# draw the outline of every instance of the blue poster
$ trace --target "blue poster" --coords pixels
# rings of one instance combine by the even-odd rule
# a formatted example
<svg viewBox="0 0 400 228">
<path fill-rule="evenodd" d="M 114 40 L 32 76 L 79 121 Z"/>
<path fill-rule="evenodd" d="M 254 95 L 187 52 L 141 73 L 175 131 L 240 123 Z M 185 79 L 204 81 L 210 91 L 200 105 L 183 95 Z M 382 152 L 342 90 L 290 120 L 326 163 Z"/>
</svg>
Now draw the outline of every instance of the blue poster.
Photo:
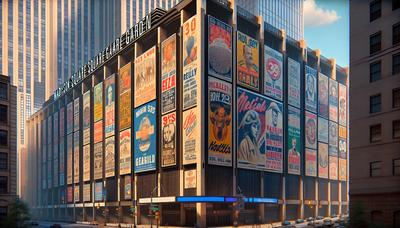
<svg viewBox="0 0 400 228">
<path fill-rule="evenodd" d="M 156 149 L 157 151 L 156 139 L 157 135 L 156 134 L 156 101 L 152 101 L 139 107 L 135 109 L 134 118 L 134 169 L 135 173 L 153 170 L 157 169 L 156 168 Z"/>
<path fill-rule="evenodd" d="M 314 69 L 306 65 L 305 70 L 305 77 L 306 75 L 305 82 L 305 106 L 306 110 L 316 113 L 317 111 L 317 71 Z"/>
<path fill-rule="evenodd" d="M 103 201 L 103 182 L 96 182 L 95 185 L 95 201 Z"/>
</svg>

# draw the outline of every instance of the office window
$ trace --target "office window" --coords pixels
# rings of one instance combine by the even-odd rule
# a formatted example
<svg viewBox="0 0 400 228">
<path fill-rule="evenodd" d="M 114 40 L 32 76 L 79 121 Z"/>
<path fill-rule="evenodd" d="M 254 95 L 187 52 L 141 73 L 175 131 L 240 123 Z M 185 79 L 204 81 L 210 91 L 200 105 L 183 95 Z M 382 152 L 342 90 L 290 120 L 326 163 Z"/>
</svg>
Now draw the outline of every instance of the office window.
<svg viewBox="0 0 400 228">
<path fill-rule="evenodd" d="M 7 131 L 3 130 L 0 130 L 0 146 L 7 146 L 8 144 L 8 136 Z"/>
<path fill-rule="evenodd" d="M 392 60 L 392 72 L 393 76 L 395 74 L 399 74 L 400 72 L 400 53 L 398 54 L 393 55 Z"/>
<path fill-rule="evenodd" d="M 392 10 L 395 10 L 400 8 L 400 0 L 392 0 Z"/>
<path fill-rule="evenodd" d="M 397 89 L 393 89 L 392 95 L 393 99 L 393 108 L 396 108 L 400 107 L 400 88 L 395 88 Z"/>
<path fill-rule="evenodd" d="M 370 99 L 370 113 L 376 113 L 381 111 L 381 95 L 379 94 L 377 95 L 371 96 Z"/>
<path fill-rule="evenodd" d="M 370 82 L 373 82 L 379 80 L 381 77 L 381 61 L 376 62 L 372 63 L 370 65 Z"/>
<path fill-rule="evenodd" d="M 400 120 L 395 120 L 395 122 L 394 120 L 392 124 L 393 130 L 393 137 L 394 139 L 399 138 L 400 138 Z"/>
<path fill-rule="evenodd" d="M 396 158 L 398 159 L 393 159 L 393 175 L 396 176 L 400 176 L 400 158 Z"/>
<path fill-rule="evenodd" d="M 373 142 L 377 142 L 381 141 L 381 124 L 377 124 L 377 125 L 370 126 L 370 142 L 373 143 Z"/>
<path fill-rule="evenodd" d="M 0 176 L 0 193 L 4 193 L 3 194 L 7 193 L 8 186 L 7 177 L 3 176 Z"/>
<path fill-rule="evenodd" d="M 380 17 L 381 17 L 381 0 L 375 0 L 370 3 L 370 22 L 375 20 Z"/>
<path fill-rule="evenodd" d="M 2 99 L 7 100 L 8 98 L 8 91 L 7 84 L 3 83 L 0 83 L 0 99 Z"/>
<path fill-rule="evenodd" d="M 399 44 L 400 42 L 400 22 L 398 23 L 394 25 L 393 24 L 392 31 L 392 44 L 395 45 Z"/>
<path fill-rule="evenodd" d="M 373 161 L 375 162 L 370 162 L 370 177 L 374 177 L 379 176 L 381 175 L 382 163 L 381 161 Z"/>
<path fill-rule="evenodd" d="M 381 50 L 381 32 L 378 32 L 370 36 L 370 54 L 372 54 L 376 52 Z"/>
<path fill-rule="evenodd" d="M 8 111 L 7 113 L 8 107 L 9 106 L 4 105 L 0 105 L 0 123 L 6 124 L 7 123 L 8 115 Z"/>
<path fill-rule="evenodd" d="M 0 170 L 7 170 L 8 166 L 8 154 L 6 153 L 0 153 Z"/>
</svg>

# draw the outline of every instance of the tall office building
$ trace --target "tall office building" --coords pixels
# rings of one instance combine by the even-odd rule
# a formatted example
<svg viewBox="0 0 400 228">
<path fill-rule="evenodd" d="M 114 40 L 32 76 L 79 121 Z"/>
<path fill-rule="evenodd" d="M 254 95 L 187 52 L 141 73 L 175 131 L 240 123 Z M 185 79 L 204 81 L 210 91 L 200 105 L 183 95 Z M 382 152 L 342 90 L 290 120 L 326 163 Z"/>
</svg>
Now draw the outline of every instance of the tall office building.
<svg viewBox="0 0 400 228">
<path fill-rule="evenodd" d="M 400 0 L 385 1 L 377 0 L 371 1 L 355 0 L 350 2 L 350 109 L 350 136 L 351 140 L 350 149 L 350 199 L 351 205 L 363 203 L 366 219 L 374 223 L 382 223 L 388 227 L 400 227 L 400 16 Z"/>
</svg>

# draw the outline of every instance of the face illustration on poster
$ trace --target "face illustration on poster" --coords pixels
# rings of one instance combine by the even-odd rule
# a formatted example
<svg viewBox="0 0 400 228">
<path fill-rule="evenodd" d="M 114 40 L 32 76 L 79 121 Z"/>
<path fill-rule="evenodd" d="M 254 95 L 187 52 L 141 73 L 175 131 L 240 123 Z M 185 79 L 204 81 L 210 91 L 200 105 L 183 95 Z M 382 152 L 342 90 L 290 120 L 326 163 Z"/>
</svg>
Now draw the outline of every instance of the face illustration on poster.
<svg viewBox="0 0 400 228">
<path fill-rule="evenodd" d="M 210 118 L 212 126 L 212 131 L 211 133 L 213 134 L 214 138 L 220 141 L 224 141 L 228 135 L 229 131 L 228 127 L 229 127 L 231 120 L 230 110 L 228 110 L 228 107 L 225 107 L 221 104 L 216 104 L 213 111 L 211 109 Z"/>
<path fill-rule="evenodd" d="M 291 147 L 288 152 L 289 154 L 289 156 L 293 156 L 300 157 L 300 153 L 296 150 L 297 143 L 297 139 L 294 137 L 292 138 Z"/>
<path fill-rule="evenodd" d="M 170 123 L 165 126 L 164 125 L 163 132 L 163 144 L 165 149 L 172 149 L 174 148 L 175 134 L 175 125 L 174 123 Z"/>
<path fill-rule="evenodd" d="M 307 98 L 312 101 L 315 100 L 315 96 L 316 82 L 314 77 L 312 76 L 308 76 L 307 79 L 307 84 L 306 89 L 307 87 L 306 96 Z"/>
<path fill-rule="evenodd" d="M 260 132 L 260 127 L 261 123 L 257 112 L 253 110 L 248 110 L 245 114 L 239 126 L 240 129 L 243 129 L 243 133 L 244 137 L 240 143 L 238 157 L 239 155 L 239 159 L 246 160 L 252 163 L 256 164 L 260 163 L 261 156 L 258 143 L 257 142 Z"/>
</svg>

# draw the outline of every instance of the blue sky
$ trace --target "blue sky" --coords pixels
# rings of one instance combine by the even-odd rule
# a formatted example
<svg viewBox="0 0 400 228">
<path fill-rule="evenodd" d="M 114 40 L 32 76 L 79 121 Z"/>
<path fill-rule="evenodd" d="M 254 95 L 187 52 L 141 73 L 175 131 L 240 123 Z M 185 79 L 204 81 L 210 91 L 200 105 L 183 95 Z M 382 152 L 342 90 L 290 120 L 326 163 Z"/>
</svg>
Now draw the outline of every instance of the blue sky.
<svg viewBox="0 0 400 228">
<path fill-rule="evenodd" d="M 349 2 L 346 0 L 306 0 L 304 3 L 304 25 L 305 23 L 304 31 L 305 39 L 308 46 L 313 49 L 320 49 L 322 55 L 328 58 L 336 58 L 337 64 L 343 67 L 349 66 Z"/>
</svg>

